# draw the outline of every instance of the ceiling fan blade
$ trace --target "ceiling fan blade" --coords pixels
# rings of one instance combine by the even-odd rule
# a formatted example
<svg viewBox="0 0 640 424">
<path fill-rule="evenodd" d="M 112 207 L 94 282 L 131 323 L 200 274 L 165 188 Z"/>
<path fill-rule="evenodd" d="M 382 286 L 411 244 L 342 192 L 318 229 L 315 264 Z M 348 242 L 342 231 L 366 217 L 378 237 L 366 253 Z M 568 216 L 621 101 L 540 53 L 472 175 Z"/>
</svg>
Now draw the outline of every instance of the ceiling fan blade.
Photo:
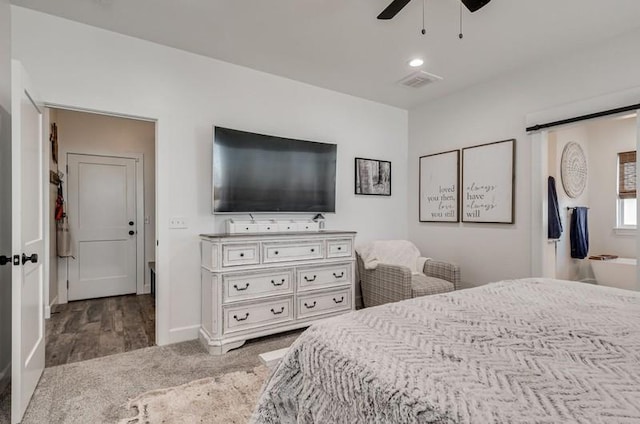
<svg viewBox="0 0 640 424">
<path fill-rule="evenodd" d="M 387 20 L 391 19 L 397 15 L 411 0 L 394 0 L 383 12 L 378 15 L 377 19 L 383 20 Z"/>
<path fill-rule="evenodd" d="M 468 8 L 470 12 L 474 12 L 480 9 L 489 3 L 492 0 L 461 0 L 464 5 Z"/>
</svg>

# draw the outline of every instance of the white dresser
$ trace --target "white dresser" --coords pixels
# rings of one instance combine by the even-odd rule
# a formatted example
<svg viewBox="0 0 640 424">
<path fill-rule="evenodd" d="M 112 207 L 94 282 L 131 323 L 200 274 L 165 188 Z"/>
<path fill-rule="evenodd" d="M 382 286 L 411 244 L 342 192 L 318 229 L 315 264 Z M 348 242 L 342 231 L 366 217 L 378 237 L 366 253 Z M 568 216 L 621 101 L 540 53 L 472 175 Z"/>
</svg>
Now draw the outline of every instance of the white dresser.
<svg viewBox="0 0 640 424">
<path fill-rule="evenodd" d="M 202 300 L 200 338 L 211 354 L 223 354 L 242 345 L 249 339 L 308 326 L 316 320 L 348 312 L 354 309 L 355 295 L 354 241 L 355 231 L 326 231 L 312 232 L 243 234 L 221 234 L 201 235 L 201 280 Z"/>
</svg>

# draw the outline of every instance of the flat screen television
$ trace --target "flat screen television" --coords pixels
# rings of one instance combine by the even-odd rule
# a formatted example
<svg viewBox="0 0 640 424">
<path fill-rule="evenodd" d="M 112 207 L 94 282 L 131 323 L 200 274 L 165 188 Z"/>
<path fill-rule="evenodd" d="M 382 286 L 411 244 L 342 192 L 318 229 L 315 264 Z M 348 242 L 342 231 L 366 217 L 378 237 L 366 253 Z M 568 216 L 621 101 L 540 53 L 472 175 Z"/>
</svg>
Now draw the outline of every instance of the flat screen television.
<svg viewBox="0 0 640 424">
<path fill-rule="evenodd" d="M 291 212 L 307 213 L 335 212 L 336 160 L 337 148 L 335 144 L 298 140 L 258 134 L 219 127 L 214 128 L 213 165 L 213 213 Z"/>
</svg>

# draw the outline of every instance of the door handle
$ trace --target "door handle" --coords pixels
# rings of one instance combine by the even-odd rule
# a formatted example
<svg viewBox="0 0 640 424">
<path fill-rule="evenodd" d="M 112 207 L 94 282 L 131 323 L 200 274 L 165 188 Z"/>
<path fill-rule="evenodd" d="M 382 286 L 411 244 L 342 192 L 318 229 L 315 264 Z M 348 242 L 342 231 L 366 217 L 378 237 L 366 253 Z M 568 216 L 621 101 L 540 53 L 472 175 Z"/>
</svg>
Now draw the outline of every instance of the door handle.
<svg viewBox="0 0 640 424">
<path fill-rule="evenodd" d="M 135 231 L 131 230 L 129 231 L 129 235 L 131 235 L 131 236 L 135 234 Z"/>
<path fill-rule="evenodd" d="M 30 256 L 27 256 L 27 255 L 23 253 L 22 256 L 22 262 L 23 266 L 26 262 L 30 261 L 35 264 L 36 263 L 38 262 L 38 255 L 36 254 L 35 253 Z"/>
<path fill-rule="evenodd" d="M 12 260 L 12 257 L 10 256 L 0 255 L 0 266 L 11 264 Z"/>
<path fill-rule="evenodd" d="M 134 224 L 134 222 L 133 221 L 129 221 L 128 225 L 129 224 L 131 226 L 135 225 Z"/>
</svg>

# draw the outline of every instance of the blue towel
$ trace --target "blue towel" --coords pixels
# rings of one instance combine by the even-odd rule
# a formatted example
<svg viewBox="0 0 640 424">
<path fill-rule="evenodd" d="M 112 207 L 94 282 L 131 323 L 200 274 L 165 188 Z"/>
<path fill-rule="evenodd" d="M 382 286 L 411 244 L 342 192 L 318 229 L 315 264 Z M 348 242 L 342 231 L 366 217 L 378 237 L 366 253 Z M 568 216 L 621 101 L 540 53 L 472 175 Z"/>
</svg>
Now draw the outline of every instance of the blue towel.
<svg viewBox="0 0 640 424">
<path fill-rule="evenodd" d="M 548 178 L 548 239 L 560 239 L 563 229 L 560 214 L 555 181 L 554 177 L 550 176 Z"/>
<path fill-rule="evenodd" d="M 571 256 L 572 258 L 583 259 L 588 255 L 589 245 L 589 241 L 587 217 L 588 208 L 584 207 L 575 207 L 573 211 L 571 218 L 570 234 Z"/>
</svg>

